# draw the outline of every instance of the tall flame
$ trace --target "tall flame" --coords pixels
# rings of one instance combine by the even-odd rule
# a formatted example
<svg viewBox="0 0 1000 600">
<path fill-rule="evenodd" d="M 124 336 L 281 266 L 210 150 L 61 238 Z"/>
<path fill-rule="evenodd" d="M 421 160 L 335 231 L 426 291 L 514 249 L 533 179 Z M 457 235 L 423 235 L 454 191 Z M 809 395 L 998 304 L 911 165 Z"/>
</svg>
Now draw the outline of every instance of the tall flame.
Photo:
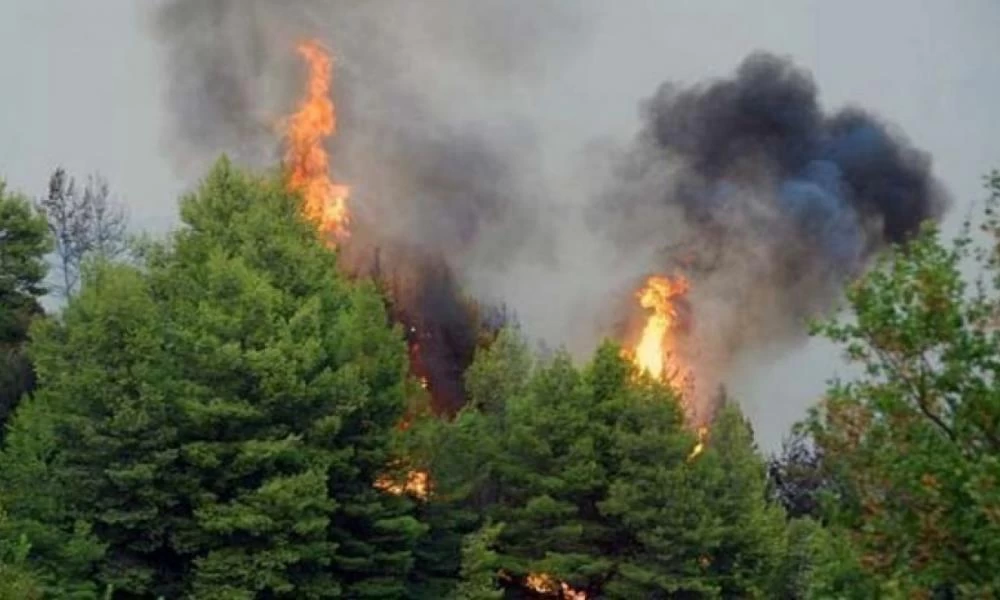
<svg viewBox="0 0 1000 600">
<path fill-rule="evenodd" d="M 648 316 L 635 350 L 629 354 L 640 369 L 672 386 L 680 391 L 684 381 L 689 375 L 688 369 L 680 363 L 674 334 L 677 326 L 678 312 L 675 301 L 689 291 L 689 282 L 684 278 L 679 276 L 672 279 L 661 276 L 651 276 L 637 295 L 641 306 L 652 311 Z M 695 460 L 704 450 L 709 431 L 708 426 L 702 425 L 697 428 L 698 440 L 688 457 L 688 461 Z"/>
<path fill-rule="evenodd" d="M 303 213 L 315 223 L 323 233 L 342 239 L 348 234 L 349 214 L 347 203 L 349 191 L 346 186 L 338 185 L 331 180 L 329 172 L 330 166 L 329 156 L 323 145 L 324 140 L 335 133 L 337 124 L 334 104 L 330 97 L 332 78 L 332 58 L 318 42 L 308 41 L 300 44 L 297 49 L 309 67 L 308 84 L 303 98 L 296 112 L 289 117 L 285 125 L 286 148 L 285 161 L 288 172 L 288 188 L 303 195 Z"/>
<path fill-rule="evenodd" d="M 675 300 L 686 293 L 690 287 L 687 280 L 682 277 L 669 278 L 661 276 L 651 276 L 637 295 L 641 306 L 653 311 L 648 317 L 634 354 L 635 361 L 639 367 L 657 379 L 662 379 L 672 384 L 678 384 L 680 379 L 685 375 L 684 370 L 678 361 L 673 333 L 678 315 Z"/>
</svg>

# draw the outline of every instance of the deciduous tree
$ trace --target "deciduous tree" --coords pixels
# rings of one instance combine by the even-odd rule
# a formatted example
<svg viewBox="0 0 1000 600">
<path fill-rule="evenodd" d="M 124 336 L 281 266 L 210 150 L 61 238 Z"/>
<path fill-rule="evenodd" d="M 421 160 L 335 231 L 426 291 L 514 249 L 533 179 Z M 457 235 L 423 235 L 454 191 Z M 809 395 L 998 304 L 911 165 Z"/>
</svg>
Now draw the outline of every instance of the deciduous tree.
<svg viewBox="0 0 1000 600">
<path fill-rule="evenodd" d="M 850 318 L 820 324 L 816 331 L 844 345 L 847 358 L 861 366 L 864 374 L 854 381 L 835 381 L 821 405 L 807 422 L 831 475 L 844 484 L 827 507 L 826 516 L 858 555 L 864 572 L 875 577 L 884 590 L 906 597 L 929 597 L 934 594 L 988 597 L 1000 593 L 1000 353 L 1000 219 L 996 212 L 1000 199 L 1000 174 L 993 174 L 988 183 L 990 195 L 982 228 L 988 243 L 978 248 L 968 230 L 951 245 L 943 241 L 936 227 L 930 226 L 915 240 L 895 252 L 848 291 Z M 970 281 L 964 274 L 972 267 L 984 274 Z"/>
<path fill-rule="evenodd" d="M 55 261 L 61 277 L 57 289 L 66 298 L 75 293 L 79 285 L 82 266 L 88 257 L 114 259 L 124 254 L 127 248 L 127 218 L 124 206 L 111 198 L 109 185 L 101 175 L 92 175 L 81 189 L 63 168 L 57 168 L 50 178 L 48 194 L 38 200 L 37 207 L 45 214 L 49 229 L 55 242 Z"/>
</svg>

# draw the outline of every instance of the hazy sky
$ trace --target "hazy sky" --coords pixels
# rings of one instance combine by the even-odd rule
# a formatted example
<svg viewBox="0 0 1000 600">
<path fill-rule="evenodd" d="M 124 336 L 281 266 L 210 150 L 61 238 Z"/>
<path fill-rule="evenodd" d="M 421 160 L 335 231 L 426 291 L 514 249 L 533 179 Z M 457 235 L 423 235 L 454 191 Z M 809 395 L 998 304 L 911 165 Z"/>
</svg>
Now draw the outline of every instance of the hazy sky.
<svg viewBox="0 0 1000 600">
<path fill-rule="evenodd" d="M 606 0 L 577 3 L 590 14 L 579 49 L 545 74 L 543 85 L 510 85 L 507 96 L 493 97 L 492 102 L 540 121 L 550 154 L 569 154 L 596 136 L 628 137 L 637 127 L 637 103 L 665 80 L 693 81 L 728 74 L 748 52 L 758 48 L 788 55 L 813 72 L 827 108 L 857 102 L 898 124 L 917 145 L 933 153 L 937 172 L 959 203 L 951 218 L 961 217 L 970 201 L 981 197 L 980 175 L 1000 163 L 1000 36 L 1000 3 L 995 0 L 870 0 L 812 1 Z M 0 173 L 14 188 L 35 196 L 43 191 L 51 169 L 60 164 L 79 176 L 98 169 L 127 204 L 137 227 L 162 231 L 175 223 L 176 196 L 191 183 L 177 180 L 160 148 L 164 123 L 163 80 L 160 50 L 145 21 L 155 0 L 0 0 L 0 71 L 4 78 L 0 99 Z M 834 364 L 831 350 L 815 345 L 776 366 L 777 377 L 756 375 L 746 386 L 746 404 L 766 445 L 771 445 L 821 389 Z M 762 412 L 761 406 L 787 405 L 787 410 Z"/>
</svg>

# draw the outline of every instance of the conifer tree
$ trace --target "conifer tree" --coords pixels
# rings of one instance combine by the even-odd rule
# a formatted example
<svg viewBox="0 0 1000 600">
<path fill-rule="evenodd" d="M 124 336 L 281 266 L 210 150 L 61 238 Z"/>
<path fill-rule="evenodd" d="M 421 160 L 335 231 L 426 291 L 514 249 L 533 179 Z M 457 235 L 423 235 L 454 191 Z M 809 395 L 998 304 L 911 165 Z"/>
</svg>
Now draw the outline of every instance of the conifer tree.
<svg viewBox="0 0 1000 600">
<path fill-rule="evenodd" d="M 34 349 L 42 385 L 37 396 L 57 416 L 53 480 L 66 484 L 72 514 L 85 520 L 108 550 L 100 565 L 99 582 L 111 585 L 120 597 L 289 598 L 403 598 L 415 540 L 425 529 L 412 515 L 412 501 L 375 488 L 375 480 L 392 460 L 391 436 L 404 408 L 405 350 L 400 334 L 389 327 L 382 302 L 369 285 L 351 285 L 338 275 L 335 255 L 322 244 L 313 226 L 300 217 L 298 200 L 274 181 L 244 175 L 222 160 L 197 192 L 182 202 L 183 227 L 167 245 L 149 248 L 142 270 L 118 266 L 97 267 L 68 306 L 63 320 L 40 329 Z"/>
<path fill-rule="evenodd" d="M 23 350 L 31 322 L 43 312 L 38 301 L 47 291 L 43 284 L 47 271 L 45 257 L 52 245 L 44 216 L 37 213 L 25 198 L 8 192 L 4 182 L 0 179 L 0 440 L 4 434 L 3 426 L 22 396 L 31 389 L 34 379 L 32 368 Z"/>
<path fill-rule="evenodd" d="M 614 344 L 604 344 L 582 373 L 564 353 L 543 364 L 533 366 L 523 342 L 504 333 L 496 345 L 480 355 L 469 372 L 470 405 L 452 423 L 439 427 L 434 474 L 441 493 L 463 498 L 500 526 L 495 545 L 495 574 L 510 592 L 557 596 L 570 590 L 594 597 L 629 598 L 691 596 L 766 597 L 774 584 L 777 564 L 784 552 L 784 517 L 780 508 L 768 502 L 764 464 L 756 452 L 746 422 L 734 407 L 723 408 L 707 450 L 694 461 L 690 456 L 697 439 L 686 427 L 676 394 L 669 388 L 640 375 Z"/>
</svg>

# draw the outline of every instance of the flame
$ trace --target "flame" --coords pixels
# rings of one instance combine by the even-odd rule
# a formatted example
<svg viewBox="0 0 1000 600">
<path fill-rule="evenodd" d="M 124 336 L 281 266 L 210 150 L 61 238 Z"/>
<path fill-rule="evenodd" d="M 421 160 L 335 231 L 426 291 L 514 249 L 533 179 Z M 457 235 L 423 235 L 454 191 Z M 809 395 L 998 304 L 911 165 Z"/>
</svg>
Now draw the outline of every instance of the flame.
<svg viewBox="0 0 1000 600">
<path fill-rule="evenodd" d="M 575 590 L 565 582 L 556 583 L 554 579 L 547 573 L 530 573 L 525 580 L 525 586 L 532 591 L 538 594 L 549 595 L 554 595 L 560 592 L 560 597 L 569 600 L 587 600 L 587 596 L 585 592 Z"/>
<path fill-rule="evenodd" d="M 677 385 L 684 376 L 686 371 L 677 362 L 677 355 L 672 331 L 676 328 L 677 312 L 674 300 L 687 292 L 689 288 L 687 280 L 682 277 L 669 278 L 661 276 L 651 276 L 637 295 L 641 307 L 653 310 L 648 317 L 633 356 L 640 369 L 647 372 L 655 378 Z"/>
<path fill-rule="evenodd" d="M 688 461 L 694 460 L 696 458 L 703 452 L 709 431 L 708 427 L 704 426 L 698 427 L 698 442 L 696 443 L 688 457 Z"/>
<path fill-rule="evenodd" d="M 324 140 L 336 132 L 336 116 L 334 104 L 330 97 L 332 77 L 332 59 L 318 42 L 309 41 L 300 44 L 297 49 L 310 68 L 306 91 L 297 111 L 289 117 L 285 125 L 286 149 L 285 159 L 288 176 L 287 184 L 289 189 L 302 195 L 304 215 L 317 224 L 322 233 L 341 239 L 348 235 L 347 229 L 350 219 L 347 203 L 349 191 L 347 187 L 335 184 L 330 177 L 329 157 L 323 145 Z"/>
<path fill-rule="evenodd" d="M 405 493 L 411 494 L 417 498 L 424 499 L 428 498 L 430 484 L 429 475 L 426 471 L 412 470 L 407 473 L 407 478 L 405 482 L 399 482 L 387 477 L 381 477 L 377 479 L 374 485 L 377 488 L 395 495 L 401 495 Z"/>
<path fill-rule="evenodd" d="M 651 310 L 634 351 L 627 352 L 627 356 L 643 371 L 681 391 L 683 383 L 690 377 L 690 370 L 680 363 L 676 349 L 676 340 L 673 334 L 677 328 L 678 313 L 675 301 L 689 291 L 689 282 L 681 276 L 671 278 L 660 276 L 651 276 L 637 295 L 640 304 L 643 308 Z M 703 453 L 709 430 L 704 424 L 697 427 L 698 440 L 688 457 L 688 461 L 693 460 Z M 687 395 L 685 404 L 691 426 L 698 424 L 698 420 L 691 412 L 693 408 L 689 403 L 697 400 Z"/>
<path fill-rule="evenodd" d="M 555 583 L 549 574 L 542 573 L 531 573 L 526 577 L 525 585 L 531 590 L 537 593 L 544 594 L 550 594 L 555 592 L 557 588 Z"/>
</svg>

